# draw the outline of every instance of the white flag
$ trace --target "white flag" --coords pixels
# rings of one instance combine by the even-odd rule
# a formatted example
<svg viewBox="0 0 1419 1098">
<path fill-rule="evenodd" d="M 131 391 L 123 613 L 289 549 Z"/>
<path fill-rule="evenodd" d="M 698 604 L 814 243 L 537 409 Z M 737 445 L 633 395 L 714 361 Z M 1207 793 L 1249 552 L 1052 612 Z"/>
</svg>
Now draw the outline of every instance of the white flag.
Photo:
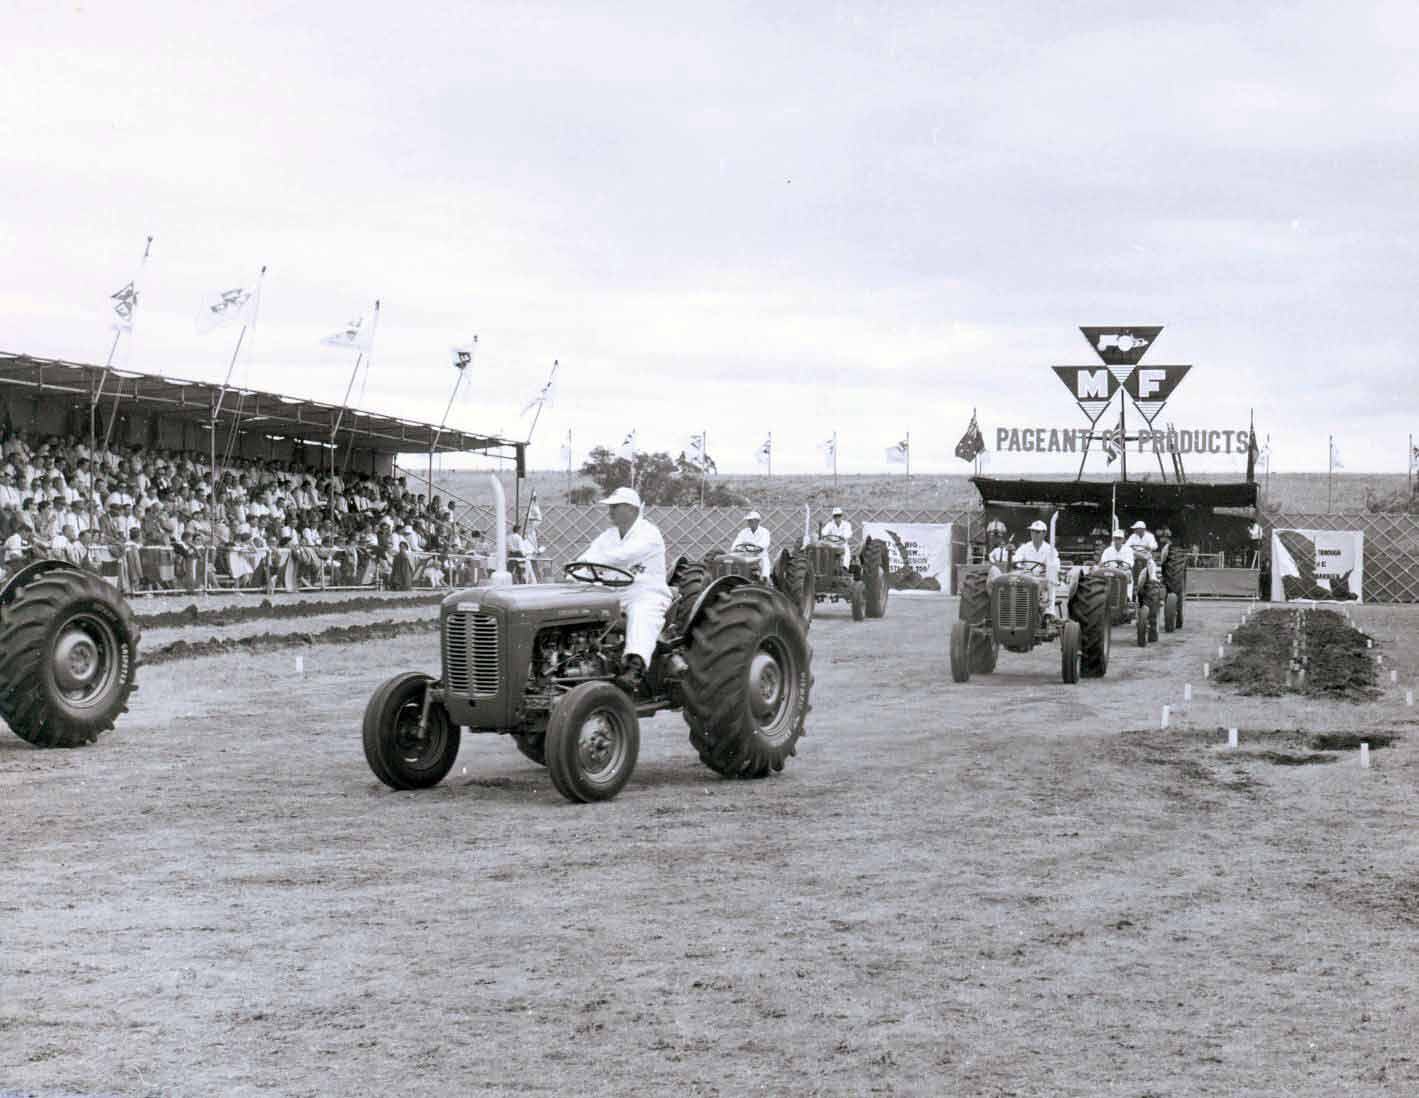
<svg viewBox="0 0 1419 1098">
<path fill-rule="evenodd" d="M 772 456 L 772 440 L 770 435 L 762 444 L 758 449 L 756 453 L 756 461 L 760 464 L 770 464 Z"/>
<path fill-rule="evenodd" d="M 561 460 L 563 464 L 569 467 L 572 465 L 573 457 L 573 451 L 570 443 L 564 443 L 561 448 Z"/>
<path fill-rule="evenodd" d="M 367 325 L 363 316 L 349 322 L 343 329 L 320 340 L 321 345 L 346 350 L 354 350 L 365 353 L 370 351 L 372 338 L 373 324 Z"/>
<path fill-rule="evenodd" d="M 885 454 L 886 462 L 895 464 L 906 464 L 908 459 L 909 447 L 908 441 L 904 439 L 892 447 L 886 449 Z"/>
<path fill-rule="evenodd" d="M 1344 468 L 1338 449 L 1332 441 L 1330 448 L 1331 462 L 1332 468 L 1339 469 Z"/>
<path fill-rule="evenodd" d="M 632 430 L 625 437 L 622 443 L 618 448 L 617 453 L 618 457 L 628 460 L 633 461 L 636 451 L 636 430 Z"/>
<path fill-rule="evenodd" d="M 458 375 L 456 382 L 458 403 L 465 406 L 472 404 L 474 390 L 472 369 L 476 340 L 475 336 L 473 344 L 466 346 L 454 346 L 450 350 L 452 364 Z"/>
<path fill-rule="evenodd" d="M 837 444 L 836 437 L 831 437 L 819 446 L 824 455 L 825 465 L 828 470 L 832 470 L 835 466 L 836 452 L 836 448 Z"/>
<path fill-rule="evenodd" d="M 134 281 L 130 281 L 122 288 L 114 293 L 110 297 L 115 318 L 112 325 L 115 330 L 131 332 L 139 298 L 139 294 Z"/>
<path fill-rule="evenodd" d="M 234 288 L 214 294 L 201 308 L 196 319 L 196 326 L 199 334 L 206 334 L 222 326 L 238 321 L 244 324 L 249 323 L 251 305 L 254 300 L 254 292 L 243 288 Z"/>
</svg>

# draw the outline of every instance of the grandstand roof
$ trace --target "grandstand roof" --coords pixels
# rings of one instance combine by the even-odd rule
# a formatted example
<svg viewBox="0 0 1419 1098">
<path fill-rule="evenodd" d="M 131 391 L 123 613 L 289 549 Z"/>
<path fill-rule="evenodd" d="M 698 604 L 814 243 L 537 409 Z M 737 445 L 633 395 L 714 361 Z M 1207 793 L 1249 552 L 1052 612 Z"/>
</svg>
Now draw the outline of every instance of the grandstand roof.
<svg viewBox="0 0 1419 1098">
<path fill-rule="evenodd" d="M 120 369 L 105 370 L 102 366 L 0 351 L 0 385 L 27 389 L 40 398 L 49 395 L 87 405 L 102 382 L 102 401 L 136 404 L 153 413 L 206 425 L 212 421 L 214 408 L 220 403 L 217 420 L 227 428 L 239 419 L 239 429 L 313 442 L 328 442 L 338 419 L 342 446 L 347 440 L 362 448 L 381 453 L 444 453 L 520 449 L 524 443 L 487 435 L 473 434 L 422 422 L 352 409 L 326 403 L 256 390 L 231 387 L 225 390 L 219 385 Z"/>
<path fill-rule="evenodd" d="M 1056 504 L 1093 506 L 1106 509 L 1115 503 L 1120 509 L 1197 507 L 1204 508 L 1254 508 L 1257 502 L 1257 484 L 1253 482 L 1205 483 L 1166 483 L 1142 481 L 1101 481 L 1005 479 L 978 476 L 971 478 L 985 503 Z"/>
</svg>

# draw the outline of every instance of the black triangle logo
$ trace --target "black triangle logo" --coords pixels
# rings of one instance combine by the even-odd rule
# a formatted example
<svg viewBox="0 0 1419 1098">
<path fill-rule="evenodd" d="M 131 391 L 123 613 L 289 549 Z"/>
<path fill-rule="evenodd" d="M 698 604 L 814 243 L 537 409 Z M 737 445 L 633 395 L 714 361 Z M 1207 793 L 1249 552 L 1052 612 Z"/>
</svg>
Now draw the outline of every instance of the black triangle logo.
<svg viewBox="0 0 1419 1098">
<path fill-rule="evenodd" d="M 1137 364 L 1163 330 L 1162 326 L 1107 326 L 1095 327 L 1081 326 L 1081 332 L 1104 363 L 1111 366 L 1131 366 Z"/>
</svg>

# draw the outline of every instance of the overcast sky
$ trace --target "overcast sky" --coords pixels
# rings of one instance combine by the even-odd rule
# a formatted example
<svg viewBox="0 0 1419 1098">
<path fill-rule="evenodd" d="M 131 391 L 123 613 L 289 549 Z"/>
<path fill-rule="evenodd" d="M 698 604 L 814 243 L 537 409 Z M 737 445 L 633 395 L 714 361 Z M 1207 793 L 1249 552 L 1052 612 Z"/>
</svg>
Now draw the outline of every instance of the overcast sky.
<svg viewBox="0 0 1419 1098">
<path fill-rule="evenodd" d="M 533 436 L 532 465 L 555 468 L 568 429 L 578 456 L 635 428 L 642 449 L 679 451 L 702 428 L 721 470 L 754 471 L 754 452 L 772 430 L 776 473 L 822 469 L 818 445 L 837 430 L 841 472 L 888 472 L 883 450 L 910 431 L 914 471 L 967 471 L 952 453 L 974 407 L 992 447 L 998 426 L 1081 427 L 1086 421 L 1048 367 L 1093 361 L 1079 324 L 1165 324 L 1145 363 L 1195 363 L 1159 421 L 1195 428 L 1242 428 L 1252 406 L 1279 470 L 1325 470 L 1330 432 L 1347 470 L 1403 471 L 1407 433 L 1419 431 L 1415 307 L 1419 177 L 1419 9 L 1414 4 L 1138 5 L 776 3 L 735 5 L 0 3 L 0 349 L 94 362 L 109 348 L 107 296 L 135 274 L 146 234 L 156 236 L 127 366 L 182 377 L 220 381 L 236 332 L 197 336 L 193 320 L 205 294 L 248 283 L 269 264 L 258 330 L 240 370 L 246 385 L 339 402 L 353 359 L 317 342 L 381 297 L 385 305 L 362 406 L 437 423 L 454 380 L 447 349 L 479 333 L 474 402 L 454 409 L 455 426 L 525 438 L 521 409 L 560 358 L 560 394 Z M 1077 458 L 996 454 L 988 471 L 1069 472 Z M 1192 471 L 1242 469 L 1240 457 L 1189 461 Z"/>
</svg>

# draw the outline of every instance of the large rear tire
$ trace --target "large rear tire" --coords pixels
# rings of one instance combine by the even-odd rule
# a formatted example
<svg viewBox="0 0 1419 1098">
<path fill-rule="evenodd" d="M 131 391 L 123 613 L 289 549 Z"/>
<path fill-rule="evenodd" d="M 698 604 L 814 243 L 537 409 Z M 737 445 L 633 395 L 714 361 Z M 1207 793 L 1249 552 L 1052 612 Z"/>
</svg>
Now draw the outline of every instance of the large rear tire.
<svg viewBox="0 0 1419 1098">
<path fill-rule="evenodd" d="M 1070 615 L 1080 625 L 1081 637 L 1082 676 L 1090 678 L 1102 677 L 1107 673 L 1111 644 L 1111 626 L 1109 613 L 1110 579 L 1105 573 L 1091 572 L 1082 576 L 1070 604 Z"/>
<path fill-rule="evenodd" d="M 972 626 L 967 621 L 958 621 L 952 624 L 949 647 L 950 667 L 953 681 L 957 683 L 968 683 L 971 672 L 971 656 Z"/>
<path fill-rule="evenodd" d="M 808 554 L 804 552 L 792 552 L 785 550 L 781 556 L 776 576 L 778 588 L 797 609 L 806 631 L 811 625 L 816 604 L 815 576 Z"/>
<path fill-rule="evenodd" d="M 629 696 L 610 682 L 588 682 L 577 686 L 558 700 L 551 712 L 546 733 L 546 754 L 549 773 L 555 787 L 569 802 L 582 803 L 612 799 L 620 792 L 633 772 L 638 757 L 639 729 L 635 708 Z"/>
<path fill-rule="evenodd" d="M 866 618 L 879 619 L 884 617 L 887 609 L 889 590 L 887 582 L 888 552 L 885 543 L 869 538 L 863 548 L 862 560 Z"/>
<path fill-rule="evenodd" d="M 36 746 L 71 748 L 91 743 L 123 714 L 135 685 L 140 632 L 130 608 L 115 588 L 99 577 L 70 568 L 54 568 L 22 581 L 0 616 L 0 714 L 19 737 Z"/>
<path fill-rule="evenodd" d="M 962 575 L 958 609 L 958 620 L 967 622 L 978 628 L 986 626 L 989 622 L 989 594 L 988 589 L 989 565 L 972 565 L 965 568 Z"/>
<path fill-rule="evenodd" d="M 460 747 L 461 729 L 449 720 L 447 712 L 440 704 L 430 704 L 426 732 L 420 736 L 419 729 L 426 687 L 434 680 L 421 672 L 406 672 L 392 677 L 377 689 L 367 705 L 363 720 L 362 735 L 365 757 L 372 771 L 383 783 L 398 791 L 427 788 L 438 784 L 452 768 Z"/>
<path fill-rule="evenodd" d="M 690 613 L 697 598 L 709 581 L 709 569 L 702 563 L 685 561 L 676 568 L 675 579 L 676 598 L 670 609 L 670 619 L 677 633 L 683 633 Z"/>
<path fill-rule="evenodd" d="M 1148 645 L 1149 623 L 1149 609 L 1146 602 L 1142 602 L 1136 608 L 1137 612 L 1135 624 L 1137 637 L 1136 643 L 1138 648 L 1144 648 Z"/>
<path fill-rule="evenodd" d="M 1179 629 L 1183 626 L 1184 608 L 1188 572 L 1186 555 L 1177 549 L 1176 544 L 1170 544 L 1166 555 L 1162 563 L 1162 579 L 1167 592 L 1177 596 L 1177 610 L 1174 628 Z"/>
<path fill-rule="evenodd" d="M 1170 591 L 1165 596 L 1163 616 L 1165 633 L 1173 633 L 1178 627 L 1178 614 L 1179 600 L 1177 594 Z"/>
<path fill-rule="evenodd" d="M 1077 683 L 1080 676 L 1082 660 L 1080 623 L 1074 621 L 1066 621 L 1061 629 L 1061 648 L 1062 681 L 1067 684 Z"/>
<path fill-rule="evenodd" d="M 811 652 L 799 616 L 774 592 L 748 585 L 730 590 L 707 607 L 695 625 L 685 657 L 689 666 L 683 681 L 685 700 L 684 714 L 690 730 L 690 739 L 704 765 L 727 778 L 760 778 L 783 768 L 805 731 L 812 683 Z"/>
</svg>

